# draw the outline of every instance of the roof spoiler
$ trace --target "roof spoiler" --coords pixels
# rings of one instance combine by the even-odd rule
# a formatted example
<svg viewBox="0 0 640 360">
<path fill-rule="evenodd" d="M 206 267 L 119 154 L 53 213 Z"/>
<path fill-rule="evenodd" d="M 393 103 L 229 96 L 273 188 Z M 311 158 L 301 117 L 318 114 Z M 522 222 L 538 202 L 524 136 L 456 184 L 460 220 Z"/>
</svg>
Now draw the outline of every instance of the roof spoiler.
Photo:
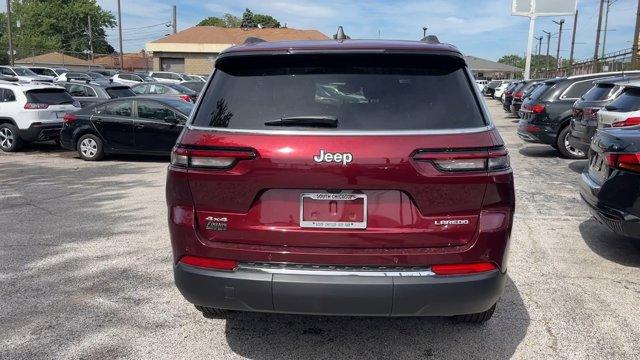
<svg viewBox="0 0 640 360">
<path fill-rule="evenodd" d="M 244 42 L 244 44 L 252 44 L 265 42 L 267 41 L 261 38 L 255 37 L 247 37 Z"/>
<path fill-rule="evenodd" d="M 429 44 L 440 44 L 440 42 L 437 36 L 435 35 L 428 35 L 424 37 L 419 41 Z"/>
</svg>

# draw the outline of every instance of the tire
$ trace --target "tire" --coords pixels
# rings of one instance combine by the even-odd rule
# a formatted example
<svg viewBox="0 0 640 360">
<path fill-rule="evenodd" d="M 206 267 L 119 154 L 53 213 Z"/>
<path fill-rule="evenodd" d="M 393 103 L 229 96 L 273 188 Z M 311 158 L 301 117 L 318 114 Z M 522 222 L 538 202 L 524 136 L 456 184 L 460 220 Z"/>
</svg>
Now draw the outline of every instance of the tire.
<svg viewBox="0 0 640 360">
<path fill-rule="evenodd" d="M 103 144 L 100 138 L 95 135 L 91 134 L 86 134 L 81 137 L 78 141 L 76 147 L 79 155 L 83 160 L 90 161 L 96 161 L 102 159 L 104 156 Z"/>
<path fill-rule="evenodd" d="M 216 308 L 199 306 L 200 305 L 195 305 L 196 309 L 200 311 L 206 318 L 221 318 L 228 314 L 229 312 L 228 310 Z"/>
<path fill-rule="evenodd" d="M 570 126 L 565 126 L 559 133 L 556 142 L 557 149 L 561 156 L 565 158 L 572 159 L 586 159 L 587 157 L 585 153 L 580 150 L 574 148 L 569 145 L 568 139 L 571 131 Z"/>
<path fill-rule="evenodd" d="M 0 125 L 0 150 L 7 152 L 13 152 L 18 151 L 22 147 L 23 141 L 20 137 L 18 130 L 16 126 L 10 123 L 4 123 Z"/>
<path fill-rule="evenodd" d="M 491 319 L 496 307 L 495 303 L 491 308 L 483 312 L 471 314 L 459 315 L 453 317 L 454 321 L 461 323 L 478 324 L 483 323 Z"/>
</svg>

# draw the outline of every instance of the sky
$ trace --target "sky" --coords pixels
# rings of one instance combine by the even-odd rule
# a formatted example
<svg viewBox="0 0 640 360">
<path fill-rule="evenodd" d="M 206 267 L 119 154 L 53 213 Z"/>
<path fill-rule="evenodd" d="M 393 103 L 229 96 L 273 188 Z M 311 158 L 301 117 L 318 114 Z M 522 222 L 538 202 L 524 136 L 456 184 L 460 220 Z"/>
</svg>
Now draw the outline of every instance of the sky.
<svg viewBox="0 0 640 360">
<path fill-rule="evenodd" d="M 335 33 L 338 26 L 342 25 L 350 38 L 369 39 L 418 39 L 422 37 L 422 27 L 427 25 L 429 34 L 436 34 L 441 41 L 456 45 L 463 53 L 493 60 L 507 54 L 525 54 L 529 19 L 511 15 L 511 0 L 353 0 L 349 1 L 325 0 L 121 0 L 124 51 L 140 51 L 146 42 L 163 37 L 172 30 L 163 24 L 171 22 L 171 6 L 177 4 L 178 31 L 195 25 L 202 19 L 209 16 L 221 16 L 226 12 L 240 17 L 245 8 L 250 8 L 253 12 L 271 15 L 290 28 L 307 29 L 316 29 L 329 36 Z M 611 0 L 606 43 L 607 52 L 631 48 L 638 0 Z M 575 59 L 585 59 L 593 56 L 598 16 L 599 0 L 578 0 L 579 17 L 577 27 Z M 563 17 L 543 17 L 536 20 L 535 36 L 541 36 L 543 30 L 552 32 L 550 53 L 556 55 L 558 26 L 552 22 Z M 560 57 L 569 58 L 571 33 L 573 26 L 573 16 L 565 16 Z M 96 0 L 103 8 L 116 14 L 118 0 Z M 109 42 L 118 49 L 118 29 L 108 29 Z M 546 53 L 546 37 L 541 52 Z"/>
</svg>

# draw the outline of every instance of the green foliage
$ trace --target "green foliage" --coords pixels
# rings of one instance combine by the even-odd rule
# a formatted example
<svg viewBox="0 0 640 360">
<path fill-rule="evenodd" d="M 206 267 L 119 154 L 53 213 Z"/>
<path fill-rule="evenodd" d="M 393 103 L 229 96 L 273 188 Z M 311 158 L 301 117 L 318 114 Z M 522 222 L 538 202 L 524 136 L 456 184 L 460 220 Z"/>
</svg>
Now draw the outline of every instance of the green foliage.
<svg viewBox="0 0 640 360">
<path fill-rule="evenodd" d="M 531 61 L 531 72 L 533 73 L 542 72 L 548 69 L 556 69 L 556 58 L 550 55 L 541 55 L 533 54 Z M 525 58 L 519 56 L 514 54 L 506 55 L 501 57 L 498 62 L 518 67 L 524 70 L 525 66 Z M 563 58 L 562 62 L 562 66 L 569 66 L 569 61 Z"/>
<path fill-rule="evenodd" d="M 257 24 L 254 19 L 254 15 L 251 11 L 250 9 L 246 8 L 245 12 L 243 13 L 241 27 L 244 28 L 256 28 Z"/>
<path fill-rule="evenodd" d="M 94 53 L 113 53 L 114 49 L 110 46 L 106 40 L 105 28 L 113 28 L 116 24 L 115 18 L 110 12 L 102 10 L 95 0 L 12 0 L 13 43 L 17 52 L 16 59 L 53 51 L 67 51 L 80 53 L 89 49 L 89 41 L 87 19 L 91 16 Z M 6 48 L 8 40 L 3 30 L 0 46 Z M 17 26 L 19 21 L 20 27 Z"/>
<path fill-rule="evenodd" d="M 269 15 L 257 14 L 253 15 L 253 19 L 256 24 L 260 24 L 262 27 L 267 28 L 280 28 L 281 26 L 280 22 L 276 19 Z"/>
<path fill-rule="evenodd" d="M 196 26 L 215 26 L 229 28 L 236 28 L 240 27 L 242 20 L 234 15 L 226 13 L 222 18 L 218 17 L 208 17 L 199 22 Z"/>
<path fill-rule="evenodd" d="M 263 14 L 253 14 L 251 10 L 247 8 L 243 14 L 242 18 L 226 13 L 221 17 L 208 17 L 199 22 L 196 26 L 215 26 L 229 28 L 257 28 L 259 24 L 264 28 L 280 28 L 281 26 L 280 22 L 272 16 Z"/>
</svg>

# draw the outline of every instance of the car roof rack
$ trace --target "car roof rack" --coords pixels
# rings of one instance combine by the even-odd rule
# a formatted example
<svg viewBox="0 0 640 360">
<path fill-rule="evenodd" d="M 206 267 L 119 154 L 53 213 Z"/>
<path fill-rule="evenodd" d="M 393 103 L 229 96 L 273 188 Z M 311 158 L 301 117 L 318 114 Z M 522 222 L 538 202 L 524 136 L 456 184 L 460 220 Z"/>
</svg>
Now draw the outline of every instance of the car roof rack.
<svg viewBox="0 0 640 360">
<path fill-rule="evenodd" d="M 244 44 L 253 44 L 265 42 L 267 41 L 263 39 L 258 37 L 247 37 L 244 42 Z"/>
<path fill-rule="evenodd" d="M 428 35 L 424 37 L 419 41 L 429 44 L 441 44 L 437 36 L 435 35 Z"/>
</svg>

